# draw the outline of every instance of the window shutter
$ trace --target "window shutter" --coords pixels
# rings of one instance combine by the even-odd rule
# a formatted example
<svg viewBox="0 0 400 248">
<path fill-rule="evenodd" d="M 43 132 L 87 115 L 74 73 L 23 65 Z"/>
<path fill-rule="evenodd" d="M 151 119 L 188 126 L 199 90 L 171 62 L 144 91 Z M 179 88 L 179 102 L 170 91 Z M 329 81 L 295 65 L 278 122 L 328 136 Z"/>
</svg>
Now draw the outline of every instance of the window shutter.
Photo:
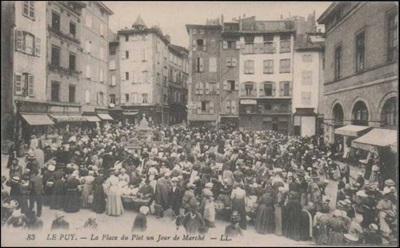
<svg viewBox="0 0 400 248">
<path fill-rule="evenodd" d="M 100 92 L 97 92 L 97 93 L 96 97 L 97 95 L 96 100 L 96 104 L 99 105 L 100 99 Z"/>
<path fill-rule="evenodd" d="M 23 51 L 23 32 L 19 30 L 15 30 L 15 38 L 16 44 L 15 44 L 17 52 L 18 51 Z"/>
<path fill-rule="evenodd" d="M 137 102 L 135 103 L 142 103 L 143 102 L 143 98 L 141 94 L 135 94 L 137 99 Z"/>
<path fill-rule="evenodd" d="M 235 90 L 239 90 L 239 82 L 237 81 L 235 81 Z"/>
<path fill-rule="evenodd" d="M 152 96 L 149 92 L 148 97 L 148 102 L 149 104 L 152 103 L 152 97 L 151 99 Z"/>
<path fill-rule="evenodd" d="M 146 51 L 144 48 L 142 51 L 142 61 L 146 61 Z"/>
<path fill-rule="evenodd" d="M 197 114 L 201 114 L 202 111 L 201 106 L 202 105 L 201 102 L 197 102 Z"/>
<path fill-rule="evenodd" d="M 216 85 L 216 94 L 220 94 L 220 82 L 217 82 Z"/>
<path fill-rule="evenodd" d="M 226 58 L 227 67 L 231 67 L 232 66 L 232 62 L 231 58 Z"/>
<path fill-rule="evenodd" d="M 223 90 L 228 90 L 228 83 L 229 82 L 225 81 L 223 83 Z"/>
<path fill-rule="evenodd" d="M 250 69 L 249 67 L 250 73 L 254 74 L 254 61 L 250 61 L 249 65 Z"/>
<path fill-rule="evenodd" d="M 35 43 L 35 55 L 39 57 L 40 57 L 41 51 L 41 39 L 37 37 L 36 36 Z"/>
<path fill-rule="evenodd" d="M 228 47 L 227 41 L 223 41 L 223 49 L 227 49 Z"/>
<path fill-rule="evenodd" d="M 34 96 L 34 75 L 30 74 L 27 75 L 28 85 L 28 95 L 32 97 Z"/>
<path fill-rule="evenodd" d="M 86 77 L 89 78 L 92 76 L 90 75 L 91 73 L 90 69 L 90 65 L 86 65 Z"/>
<path fill-rule="evenodd" d="M 99 71 L 100 73 L 99 78 L 100 80 L 98 81 L 103 82 L 104 82 L 104 73 L 103 69 L 100 69 Z"/>
<path fill-rule="evenodd" d="M 206 51 L 207 50 L 206 41 L 207 40 L 203 40 L 203 51 Z"/>
<path fill-rule="evenodd" d="M 114 75 L 112 75 L 111 80 L 111 86 L 115 86 L 116 84 L 116 76 Z"/>
<path fill-rule="evenodd" d="M 289 82 L 289 96 L 292 96 L 292 86 L 293 86 L 292 82 Z"/>
<path fill-rule="evenodd" d="M 209 90 L 209 84 L 207 81 L 205 84 L 205 94 L 209 94 L 210 93 Z"/>
<path fill-rule="evenodd" d="M 88 40 L 86 40 L 85 45 L 85 49 L 87 53 L 90 53 L 90 47 L 91 49 L 90 45 L 90 41 Z"/>
<path fill-rule="evenodd" d="M 279 95 L 282 96 L 284 96 L 284 81 L 280 81 L 279 84 L 280 82 L 280 91 Z"/>
<path fill-rule="evenodd" d="M 85 93 L 85 103 L 89 104 L 90 102 L 90 94 L 89 90 L 86 90 Z"/>
<path fill-rule="evenodd" d="M 132 104 L 133 102 L 134 104 L 137 103 L 138 97 L 136 96 L 139 96 L 135 93 L 131 93 Z"/>
<path fill-rule="evenodd" d="M 102 23 L 100 23 L 100 35 L 104 37 L 104 27 Z"/>
<path fill-rule="evenodd" d="M 236 58 L 232 58 L 232 62 L 231 62 L 233 67 L 236 67 L 237 65 L 237 59 Z"/>
<path fill-rule="evenodd" d="M 276 88 L 275 83 L 276 82 L 272 83 L 272 96 L 276 96 Z"/>
<path fill-rule="evenodd" d="M 259 92 L 259 96 L 265 96 L 264 86 L 263 82 L 261 85 L 260 83 Z"/>
<path fill-rule="evenodd" d="M 243 96 L 244 96 L 246 92 L 245 91 L 245 86 L 246 85 L 242 84 L 240 86 L 240 95 Z"/>
<path fill-rule="evenodd" d="M 201 58 L 199 59 L 200 65 L 200 69 L 199 67 L 201 73 L 202 72 L 204 71 L 203 61 L 203 58 Z"/>
<path fill-rule="evenodd" d="M 116 64 L 115 60 L 111 60 L 110 63 L 109 68 L 110 70 L 114 70 L 116 68 Z"/>
<path fill-rule="evenodd" d="M 104 57 L 104 48 L 102 47 L 100 47 L 99 51 L 99 55 L 100 59 L 102 59 L 103 61 Z"/>
<path fill-rule="evenodd" d="M 197 46 L 196 45 L 196 40 L 193 40 L 193 51 L 196 51 Z"/>
<path fill-rule="evenodd" d="M 231 101 L 231 113 L 235 114 L 236 112 L 236 101 L 232 100 L 234 101 Z"/>
<path fill-rule="evenodd" d="M 209 105 L 209 112 L 210 114 L 214 114 L 214 102 L 210 102 Z"/>
<path fill-rule="evenodd" d="M 22 95 L 23 93 L 23 89 L 22 74 L 20 73 L 15 73 L 15 94 L 18 95 Z"/>
<path fill-rule="evenodd" d="M 203 82 L 198 83 L 200 84 L 199 92 L 201 95 L 205 94 L 205 91 L 204 86 L 205 86 Z"/>
<path fill-rule="evenodd" d="M 226 101 L 221 104 L 224 104 L 225 108 L 225 113 L 230 113 L 231 109 L 230 111 L 230 102 L 228 101 Z"/>
</svg>

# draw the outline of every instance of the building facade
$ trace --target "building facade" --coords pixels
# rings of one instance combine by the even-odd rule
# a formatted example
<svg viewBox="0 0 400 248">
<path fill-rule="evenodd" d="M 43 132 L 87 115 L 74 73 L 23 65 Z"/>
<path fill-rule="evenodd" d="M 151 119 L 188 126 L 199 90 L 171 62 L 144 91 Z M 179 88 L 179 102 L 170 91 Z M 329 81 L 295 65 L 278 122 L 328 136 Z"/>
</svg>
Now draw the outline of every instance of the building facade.
<svg viewBox="0 0 400 248">
<path fill-rule="evenodd" d="M 108 52 L 109 50 L 108 73 L 108 84 L 109 112 L 112 118 L 118 121 L 122 121 L 122 109 L 120 103 L 121 90 L 120 83 L 121 77 L 119 69 L 120 68 L 119 63 L 119 57 L 120 53 L 119 48 L 119 41 L 117 38 L 117 34 L 110 31 L 109 36 L 109 47 Z"/>
<path fill-rule="evenodd" d="M 81 58 L 82 72 L 82 86 L 78 96 L 82 105 L 82 111 L 84 115 L 94 115 L 97 113 L 104 114 L 108 114 L 109 96 L 108 90 L 109 86 L 108 78 L 109 44 L 109 17 L 114 13 L 100 1 L 86 1 L 86 6 L 82 11 L 81 39 L 82 43 L 82 54 Z"/>
<path fill-rule="evenodd" d="M 119 43 L 118 50 L 119 68 L 117 69 L 120 73 L 120 103 L 122 110 L 124 124 L 132 123 L 137 124 L 145 114 L 148 121 L 157 124 L 169 124 L 171 111 L 169 96 L 174 88 L 182 89 L 187 86 L 177 86 L 180 84 L 184 84 L 182 80 L 188 73 L 183 71 L 183 66 L 187 52 L 183 49 L 176 46 L 171 46 L 169 35 L 164 35 L 159 27 L 155 26 L 148 28 L 139 15 L 131 29 L 126 28 L 118 31 L 117 36 Z M 174 111 L 178 109 L 182 110 L 182 102 L 173 107 Z M 180 119 L 186 119 L 185 115 L 177 117 Z M 187 99 L 186 95 L 184 95 L 179 99 Z M 172 116 L 176 116 L 175 112 Z"/>
<path fill-rule="evenodd" d="M 334 2 L 321 16 L 317 21 L 326 26 L 326 34 L 325 65 L 326 63 L 324 90 L 324 106 L 325 140 L 332 143 L 339 137 L 335 133 L 335 129 L 341 126 L 348 125 L 371 127 L 378 127 L 386 129 L 396 129 L 398 124 L 397 106 L 398 98 L 398 9 L 396 3 Z M 351 140 L 347 140 L 346 145 L 349 145 Z"/>
<path fill-rule="evenodd" d="M 47 65 L 46 60 L 46 2 L 28 1 L 7 1 L 1 3 L 2 7 L 2 44 L 1 49 L 2 53 L 1 94 L 1 121 L 2 119 L 1 129 L 2 145 L 5 140 L 18 140 L 22 138 L 28 138 L 33 131 L 42 129 L 37 124 L 49 125 L 44 122 L 39 123 L 32 120 L 40 120 L 43 112 L 48 122 L 52 123 L 46 115 L 46 69 Z M 23 131 L 21 128 L 27 126 Z"/>
<path fill-rule="evenodd" d="M 322 94 L 324 78 L 323 77 L 324 66 L 323 61 L 324 38 L 322 33 L 315 33 L 311 34 L 301 34 L 297 35 L 295 43 L 294 61 L 292 109 L 293 115 L 293 134 L 302 136 L 303 137 L 323 134 L 323 117 L 322 104 L 323 94 Z"/>
<path fill-rule="evenodd" d="M 221 67 L 219 62 L 220 58 L 220 49 L 221 33 L 222 27 L 219 20 L 210 21 L 205 25 L 186 25 L 187 31 L 189 35 L 189 73 L 191 76 L 191 83 L 189 93 L 189 102 L 188 121 L 191 126 L 217 125 L 222 108 L 221 97 L 221 83 L 220 79 Z"/>
<path fill-rule="evenodd" d="M 189 63 L 188 59 L 189 53 L 187 49 L 176 45 L 169 44 L 168 47 L 169 54 L 168 73 L 168 79 L 165 76 L 163 79 L 163 83 L 165 83 L 164 80 L 168 80 L 168 94 L 166 97 L 168 98 L 169 113 L 169 118 L 168 123 L 172 125 L 181 123 L 187 119 L 187 105 L 188 87 Z"/>
<path fill-rule="evenodd" d="M 225 22 L 222 19 L 223 25 L 220 48 L 220 58 L 219 60 L 221 69 L 220 72 L 221 77 L 220 81 L 222 85 L 220 93 L 220 105 L 221 103 L 220 121 L 221 127 L 229 126 L 238 127 L 239 125 L 239 101 L 238 103 L 239 95 L 239 54 L 240 50 L 239 43 L 240 39 L 239 26 L 239 21 Z"/>
<path fill-rule="evenodd" d="M 291 120 L 293 77 L 294 39 L 295 29 L 292 21 L 256 21 L 254 17 L 243 19 L 240 20 L 240 33 L 239 80 L 240 84 L 239 95 L 240 100 L 239 113 L 239 127 L 249 130 L 272 130 L 287 134 L 291 132 Z"/>
</svg>

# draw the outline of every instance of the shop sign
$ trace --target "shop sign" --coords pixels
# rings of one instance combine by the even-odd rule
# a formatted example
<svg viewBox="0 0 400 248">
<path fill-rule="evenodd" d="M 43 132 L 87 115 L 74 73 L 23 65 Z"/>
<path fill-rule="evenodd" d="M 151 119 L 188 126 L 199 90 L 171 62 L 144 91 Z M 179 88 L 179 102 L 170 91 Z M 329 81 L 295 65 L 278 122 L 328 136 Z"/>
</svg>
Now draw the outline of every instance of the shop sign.
<svg viewBox="0 0 400 248">
<path fill-rule="evenodd" d="M 257 101 L 255 100 L 248 99 L 244 100 L 240 100 L 240 103 L 244 105 L 256 105 L 257 103 Z"/>
<path fill-rule="evenodd" d="M 22 103 L 20 107 L 20 112 L 24 112 L 39 113 L 46 113 L 47 111 L 47 106 L 43 104 L 27 103 Z"/>
<path fill-rule="evenodd" d="M 65 112 L 70 113 L 79 113 L 79 107 L 65 107 L 64 110 Z"/>
</svg>

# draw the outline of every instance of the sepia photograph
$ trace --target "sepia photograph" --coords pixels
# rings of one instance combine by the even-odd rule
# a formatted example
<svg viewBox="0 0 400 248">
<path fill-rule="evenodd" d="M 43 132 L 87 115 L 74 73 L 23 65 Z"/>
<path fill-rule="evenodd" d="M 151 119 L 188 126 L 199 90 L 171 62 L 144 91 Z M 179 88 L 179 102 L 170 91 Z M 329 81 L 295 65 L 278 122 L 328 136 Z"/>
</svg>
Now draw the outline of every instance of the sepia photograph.
<svg viewBox="0 0 400 248">
<path fill-rule="evenodd" d="M 244 247 L 375 246 L 398 247 L 398 189 L 399 185 L 398 136 L 398 1 L 359 2 L 219 1 L 1 1 L 1 247 L 8 247 Z"/>
</svg>

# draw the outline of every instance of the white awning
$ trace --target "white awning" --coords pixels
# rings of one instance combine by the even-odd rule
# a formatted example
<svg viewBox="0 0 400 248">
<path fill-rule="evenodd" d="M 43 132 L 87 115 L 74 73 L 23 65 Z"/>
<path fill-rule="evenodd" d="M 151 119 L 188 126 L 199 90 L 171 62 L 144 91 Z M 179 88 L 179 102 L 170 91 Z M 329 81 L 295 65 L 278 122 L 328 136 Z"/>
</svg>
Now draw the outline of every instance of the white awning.
<svg viewBox="0 0 400 248">
<path fill-rule="evenodd" d="M 113 121 L 114 119 L 108 114 L 96 114 L 101 118 L 99 119 L 105 120 L 109 120 Z"/>
<path fill-rule="evenodd" d="M 28 124 L 32 126 L 37 125 L 53 125 L 54 123 L 47 115 L 43 114 L 22 114 L 22 117 L 26 120 Z"/>
<path fill-rule="evenodd" d="M 123 115 L 128 116 L 133 116 L 138 114 L 140 112 L 123 112 Z"/>
<path fill-rule="evenodd" d="M 100 119 L 96 116 L 84 116 L 87 118 L 88 122 L 100 122 Z"/>
<path fill-rule="evenodd" d="M 363 134 L 371 128 L 368 126 L 367 126 L 348 125 L 335 129 L 335 134 L 344 135 L 342 136 L 358 137 Z"/>
<path fill-rule="evenodd" d="M 366 134 L 352 141 L 352 147 L 364 150 L 371 151 L 374 147 L 378 146 L 379 147 L 389 147 L 395 145 L 397 145 L 398 140 L 397 139 L 397 130 L 382 129 L 378 128 L 375 128 Z"/>
</svg>

